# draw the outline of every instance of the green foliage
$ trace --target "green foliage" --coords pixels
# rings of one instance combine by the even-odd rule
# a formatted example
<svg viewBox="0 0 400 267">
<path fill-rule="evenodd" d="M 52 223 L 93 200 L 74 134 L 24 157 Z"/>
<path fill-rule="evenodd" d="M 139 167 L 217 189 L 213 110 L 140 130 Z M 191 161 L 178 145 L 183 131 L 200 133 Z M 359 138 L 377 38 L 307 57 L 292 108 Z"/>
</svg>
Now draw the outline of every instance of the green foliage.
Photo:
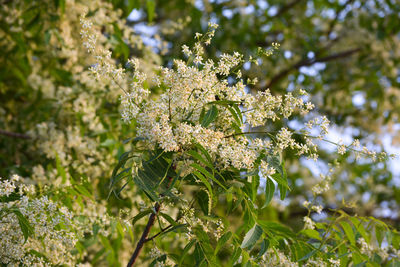
<svg viewBox="0 0 400 267">
<path fill-rule="evenodd" d="M 274 266 L 295 261 L 302 267 L 313 261 L 334 265 L 330 260 L 339 260 L 339 266 L 397 266 L 400 243 L 397 219 L 373 218 L 381 206 L 390 203 L 391 210 L 396 210 L 400 201 L 400 191 L 395 187 L 396 175 L 390 173 L 387 163 L 376 164 L 369 162 L 355 165 L 351 153 L 344 154 L 331 182 L 340 194 L 334 192 L 315 197 L 310 189 L 316 178 L 295 153 L 288 151 L 279 155 L 266 151 L 252 170 L 236 169 L 221 170 L 205 147 L 197 144 L 183 155 L 193 171 L 188 175 L 177 172 L 174 165 L 175 155 L 158 148 L 144 147 L 144 139 L 136 136 L 135 122 L 128 126 L 120 123 L 115 83 L 92 85 L 77 74 L 92 65 L 83 48 L 74 48 L 79 59 L 71 62 L 74 55 L 61 52 L 70 48 L 62 24 L 67 22 L 74 44 L 78 47 L 80 6 L 76 11 L 68 0 L 48 1 L 6 1 L 7 9 L 0 11 L 1 48 L 0 89 L 0 129 L 12 134 L 0 139 L 0 176 L 6 177 L 13 172 L 31 178 L 39 195 L 44 195 L 73 211 L 75 220 L 85 226 L 75 248 L 76 261 L 93 265 L 121 266 L 126 263 L 126 251 L 132 251 L 144 230 L 149 216 L 156 214 L 157 219 L 147 238 L 155 237 L 144 246 L 140 261 L 143 266 L 155 266 L 159 263 L 174 266 Z M 113 20 L 102 28 L 102 33 L 109 39 L 103 46 L 112 49 L 112 58 L 119 67 L 133 56 L 149 63 L 147 72 L 154 72 L 151 62 L 162 61 L 166 65 L 176 58 L 181 58 L 181 44 L 191 43 L 193 32 L 204 32 L 205 21 L 216 19 L 222 29 L 216 32 L 213 46 L 206 47 L 206 53 L 213 57 L 226 51 L 240 50 L 253 55 L 259 46 L 267 50 L 272 42 L 280 42 L 284 51 L 260 60 L 261 66 L 243 70 L 244 78 L 261 77 L 261 86 L 253 89 L 262 91 L 269 87 L 276 95 L 292 87 L 306 87 L 319 105 L 317 112 L 324 114 L 339 127 L 358 128 L 351 136 L 365 141 L 371 136 L 379 140 L 381 131 L 396 124 L 400 109 L 396 91 L 399 87 L 398 70 L 399 7 L 392 1 L 374 1 L 372 6 L 356 1 L 269 1 L 265 8 L 260 1 L 250 1 L 249 10 L 245 12 L 233 1 L 204 1 L 203 5 L 194 5 L 189 1 L 113 0 L 111 5 L 102 5 L 89 10 L 88 17 L 100 10 L 105 11 L 105 17 L 114 18 L 116 9 L 122 9 L 123 21 L 135 8 L 141 14 L 140 21 L 158 27 L 162 39 L 173 45 L 161 59 L 149 49 L 129 44 L 123 24 Z M 228 111 L 232 118 L 232 136 L 241 135 L 244 123 L 243 104 L 239 101 L 215 100 L 204 106 L 198 120 L 187 119 L 188 124 L 197 124 L 210 129 L 222 114 Z M 25 243 L 36 236 L 29 218 L 16 209 L 0 210 L 0 220 L 7 212 L 16 216 Z M 302 216 L 314 218 L 316 210 L 304 210 L 300 202 L 305 199 L 329 206 L 312 227 L 303 227 Z M 284 125 L 291 127 L 303 119 L 297 115 L 290 121 L 273 121 L 265 127 L 272 133 Z M 259 169 L 260 160 L 264 160 L 277 171 L 268 177 L 260 177 Z M 0 203 L 9 203 L 21 199 L 17 193 L 0 196 Z M 19 11 L 17 16 L 21 21 L 7 22 L 12 7 Z M 332 153 L 328 150 L 321 153 L 321 162 L 332 162 Z M 360 208 L 352 209 L 341 203 L 343 197 L 345 203 L 356 201 Z M 352 98 L 361 93 L 366 103 L 359 105 Z M 153 245 L 162 251 L 153 258 L 149 256 Z M 179 19 L 179 32 L 167 30 Z M 31 249 L 30 254 L 47 259 L 47 255 Z M 149 81 L 147 85 L 156 98 L 158 92 Z M 370 195 L 367 205 L 363 206 L 362 195 Z M 166 210 L 155 210 L 157 202 Z M 82 139 L 82 147 L 73 143 Z M 196 220 L 196 226 L 190 225 L 189 220 Z M 36 84 L 35 77 L 44 82 Z M 88 104 L 88 111 L 80 103 Z M 183 15 L 192 18 L 188 22 Z M 276 196 L 279 189 L 280 201 Z"/>
</svg>

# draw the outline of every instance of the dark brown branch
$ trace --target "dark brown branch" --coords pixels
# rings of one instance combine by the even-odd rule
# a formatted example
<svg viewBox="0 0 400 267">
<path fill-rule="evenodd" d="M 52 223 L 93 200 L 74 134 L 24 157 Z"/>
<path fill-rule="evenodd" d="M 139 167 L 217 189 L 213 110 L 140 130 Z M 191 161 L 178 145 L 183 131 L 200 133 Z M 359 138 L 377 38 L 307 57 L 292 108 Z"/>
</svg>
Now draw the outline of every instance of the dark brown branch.
<svg viewBox="0 0 400 267">
<path fill-rule="evenodd" d="M 160 209 L 161 205 L 159 202 L 156 202 L 154 209 L 154 212 L 150 215 L 149 220 L 141 237 L 138 243 L 134 252 L 131 257 L 130 261 L 128 262 L 127 267 L 131 267 L 136 261 L 144 245 L 144 243 L 148 241 L 147 238 L 148 234 L 149 234 L 151 229 L 154 224 L 156 218 Z M 171 185 L 173 179 L 170 177 L 167 178 L 169 179 L 167 188 L 169 188 Z M 160 194 L 161 197 L 164 194 Z M 154 235 L 151 239 L 155 237 Z M 165 231 L 165 229 L 163 230 L 161 231 Z M 174 165 L 173 168 L 175 169 Z"/>
<path fill-rule="evenodd" d="M 136 261 L 146 241 L 148 235 L 151 229 L 154 224 L 156 217 L 157 216 L 160 209 L 160 204 L 158 203 L 156 203 L 154 208 L 154 212 L 150 215 L 149 220 L 141 237 L 140 240 L 139 240 L 135 250 L 131 257 L 130 261 L 128 262 L 127 267 L 131 267 Z"/>
<path fill-rule="evenodd" d="M 310 66 L 316 63 L 332 61 L 333 60 L 350 56 L 355 53 L 359 52 L 362 49 L 358 48 L 354 48 L 346 51 L 335 53 L 325 57 L 316 58 L 312 59 L 305 59 L 301 60 L 289 67 L 283 70 L 272 78 L 263 91 L 271 87 L 278 82 L 292 71 L 300 68 L 304 66 Z"/>
<path fill-rule="evenodd" d="M 278 17 L 280 16 L 289 10 L 302 1 L 303 0 L 294 0 L 290 2 L 285 5 L 282 6 L 274 17 Z"/>
<path fill-rule="evenodd" d="M 345 11 L 346 7 L 353 2 L 355 1 L 353 0 L 347 0 L 337 11 L 335 16 L 331 22 L 330 23 L 328 29 L 326 33 L 326 35 L 329 39 L 329 36 L 332 32 L 339 18 L 343 11 Z"/>
<path fill-rule="evenodd" d="M 0 129 L 0 135 L 2 135 L 14 138 L 26 139 L 30 139 L 32 138 L 28 135 L 20 133 L 11 132 Z"/>
</svg>

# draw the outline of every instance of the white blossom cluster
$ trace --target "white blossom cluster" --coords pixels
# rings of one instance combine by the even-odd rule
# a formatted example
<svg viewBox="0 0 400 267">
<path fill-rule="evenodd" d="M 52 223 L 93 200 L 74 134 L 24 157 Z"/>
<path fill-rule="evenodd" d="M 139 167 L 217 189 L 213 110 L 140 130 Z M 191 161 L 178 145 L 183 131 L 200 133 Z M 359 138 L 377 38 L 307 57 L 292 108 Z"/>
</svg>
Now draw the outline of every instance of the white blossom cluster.
<svg viewBox="0 0 400 267">
<path fill-rule="evenodd" d="M 92 70 L 98 79 L 107 78 L 119 84 L 124 94 L 121 98 L 122 106 L 122 117 L 125 123 L 135 119 L 138 136 L 142 137 L 150 148 L 160 147 L 166 152 L 175 151 L 175 164 L 180 172 L 186 174 L 191 172 L 189 163 L 190 157 L 185 153 L 197 144 L 201 145 L 209 152 L 217 167 L 221 169 L 232 167 L 238 169 L 252 169 L 256 160 L 261 153 L 272 153 L 276 154 L 288 148 L 296 150 L 299 155 L 307 154 L 315 158 L 317 149 L 310 139 L 303 143 L 296 142 L 291 133 L 286 127 L 280 130 L 274 143 L 257 141 L 255 146 L 242 132 L 237 133 L 232 125 L 236 123 L 241 132 L 247 127 L 254 127 L 264 125 L 271 121 L 288 118 L 295 112 L 306 114 L 312 109 L 313 104 L 304 102 L 301 96 L 295 97 L 292 93 L 288 93 L 284 96 L 273 96 L 269 90 L 259 93 L 255 96 L 249 93 L 243 80 L 230 84 L 227 78 L 220 78 L 227 76 L 244 62 L 242 55 L 236 52 L 231 55 L 223 53 L 217 63 L 210 59 L 205 61 L 203 45 L 207 45 L 214 33 L 216 25 L 210 24 L 208 33 L 196 35 L 197 40 L 192 51 L 188 46 L 183 46 L 184 53 L 189 57 L 187 62 L 180 60 L 174 60 L 174 68 L 159 67 L 159 74 L 153 78 L 157 87 L 164 91 L 157 99 L 149 98 L 149 90 L 145 83 L 147 76 L 139 71 L 139 60 L 131 60 L 135 72 L 131 78 L 132 82 L 128 87 L 121 84 L 118 80 L 126 80 L 127 72 L 122 69 L 110 64 L 110 52 L 99 50 L 93 45 L 89 50 L 98 60 L 96 66 Z M 85 42 L 91 42 L 92 38 L 96 33 L 94 29 L 90 30 L 91 24 L 84 16 L 81 20 L 83 26 L 82 35 Z M 207 125 L 202 125 L 203 117 L 214 110 L 218 115 Z M 263 160 L 261 171 L 267 174 L 271 174 L 275 171 Z M 234 103 L 241 108 L 241 112 L 235 117 L 228 103 Z M 238 119 L 244 121 L 238 123 Z"/>
<path fill-rule="evenodd" d="M 300 266 L 298 262 L 293 262 L 288 255 L 277 249 L 268 249 L 266 253 L 262 256 L 258 264 L 263 267 L 275 266 L 278 267 L 295 267 Z M 327 262 L 320 259 L 309 259 L 304 262 L 301 266 L 312 267 L 340 267 L 340 260 L 335 259 L 331 258 Z"/>
<path fill-rule="evenodd" d="M 70 253 L 77 241 L 77 237 L 74 231 L 74 224 L 72 218 L 72 214 L 65 208 L 50 200 L 45 196 L 39 198 L 29 197 L 33 192 L 31 186 L 27 186 L 23 184 L 17 185 L 20 176 L 13 175 L 9 180 L 0 181 L 0 197 L 7 197 L 15 193 L 18 197 L 17 199 L 4 202 L 0 202 L 0 263 L 10 266 L 52 266 L 56 264 L 66 264 L 70 265 L 74 263 L 74 256 Z M 24 216 L 32 229 L 32 234 L 26 240 L 20 224 L 20 220 L 15 212 L 18 212 Z"/>
</svg>

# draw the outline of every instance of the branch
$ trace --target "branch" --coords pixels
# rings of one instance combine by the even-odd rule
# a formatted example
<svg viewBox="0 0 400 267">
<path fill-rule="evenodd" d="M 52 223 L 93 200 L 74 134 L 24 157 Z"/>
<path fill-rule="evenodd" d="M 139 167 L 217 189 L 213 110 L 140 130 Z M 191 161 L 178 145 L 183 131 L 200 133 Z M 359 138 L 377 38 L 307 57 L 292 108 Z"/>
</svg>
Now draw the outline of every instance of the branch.
<svg viewBox="0 0 400 267">
<path fill-rule="evenodd" d="M 332 32 L 339 18 L 342 13 L 347 7 L 347 6 L 353 2 L 355 1 L 353 0 L 348 0 L 338 9 L 334 18 L 330 23 L 328 29 L 326 33 L 326 35 L 329 39 L 329 36 Z"/>
<path fill-rule="evenodd" d="M 30 139 L 32 138 L 28 135 L 19 133 L 11 132 L 0 129 L 0 135 L 2 135 L 14 138 L 26 139 Z"/>
<path fill-rule="evenodd" d="M 133 265 L 136 261 L 144 245 L 144 243 L 148 241 L 147 237 L 154 223 L 160 209 L 161 205 L 159 202 L 156 202 L 154 209 L 154 212 L 150 215 L 149 220 L 141 237 L 137 245 L 135 250 L 130 259 L 127 265 L 127 267 L 132 267 Z M 171 186 L 172 178 L 168 176 L 169 181 L 167 189 Z M 155 237 L 161 233 L 159 233 L 154 236 L 150 239 L 155 238 Z M 161 197 L 164 194 L 160 194 Z M 163 232 L 166 229 L 162 229 Z"/>
<path fill-rule="evenodd" d="M 299 61 L 286 69 L 285 69 L 273 77 L 272 78 L 263 91 L 267 90 L 266 89 L 271 87 L 278 82 L 292 71 L 304 66 L 310 66 L 316 63 L 321 62 L 326 62 L 349 56 L 360 51 L 362 49 L 358 48 L 354 48 L 346 51 L 335 53 L 325 57 L 316 58 L 312 59 L 304 59 Z"/>
<path fill-rule="evenodd" d="M 161 204 L 157 203 L 155 205 L 155 211 L 150 215 L 149 220 L 141 237 L 138 243 L 134 252 L 131 257 L 130 261 L 128 262 L 127 267 L 131 267 L 136 261 L 143 247 L 149 233 L 151 229 L 154 224 L 156 216 L 157 216 L 160 209 L 160 205 Z"/>
<path fill-rule="evenodd" d="M 288 4 L 282 6 L 274 17 L 278 17 L 289 10 L 302 1 L 303 0 L 293 0 L 293 1 L 288 3 Z"/>
<path fill-rule="evenodd" d="M 158 236 L 163 233 L 174 225 L 171 224 L 169 225 L 161 230 L 161 231 L 154 235 L 146 239 L 145 242 L 151 241 L 152 240 Z"/>
</svg>

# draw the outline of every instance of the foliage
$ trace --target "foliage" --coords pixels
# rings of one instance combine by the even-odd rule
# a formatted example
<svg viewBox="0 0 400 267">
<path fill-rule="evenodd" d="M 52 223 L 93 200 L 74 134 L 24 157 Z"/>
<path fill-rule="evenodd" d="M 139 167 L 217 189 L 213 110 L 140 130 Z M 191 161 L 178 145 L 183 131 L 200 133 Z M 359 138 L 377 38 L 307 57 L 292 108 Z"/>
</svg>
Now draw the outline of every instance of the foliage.
<svg viewBox="0 0 400 267">
<path fill-rule="evenodd" d="M 8 2 L 0 12 L 0 46 L 2 50 L 0 76 L 1 118 L 0 163 L 2 177 L 18 174 L 0 182 L 0 223 L 1 235 L 0 260 L 1 264 L 40 265 L 121 266 L 129 261 L 148 266 L 389 266 L 399 265 L 400 239 L 396 224 L 373 217 L 381 204 L 397 195 L 392 174 L 388 172 L 386 152 L 367 149 L 368 135 L 381 138 L 379 131 L 396 123 L 397 105 L 391 98 L 398 83 L 395 65 L 398 60 L 396 6 L 390 1 L 370 1 L 364 5 L 356 1 L 294 1 L 284 4 L 273 1 L 251 1 L 245 8 L 237 1 L 205 1 L 201 4 L 188 1 L 44 1 L 36 2 L 19 0 Z M 131 28 L 132 21 L 124 20 L 134 8 L 139 15 L 135 24 L 156 25 L 159 36 L 146 37 L 158 47 L 144 45 L 145 36 Z M 350 142 L 333 142 L 328 132 L 329 119 L 340 127 L 357 127 L 358 132 Z M 326 173 L 316 177 L 304 166 L 307 158 L 329 163 Z M 348 202 L 360 199 L 365 192 L 372 194 L 369 206 L 354 211 Z M 365 104 L 358 106 L 351 98 L 365 88 Z M 303 68 L 324 62 L 324 67 L 312 76 Z M 337 154 L 326 148 L 326 144 L 334 145 Z M 356 182 L 368 175 L 365 183 Z M 368 88 L 380 88 L 378 94 Z"/>
</svg>

